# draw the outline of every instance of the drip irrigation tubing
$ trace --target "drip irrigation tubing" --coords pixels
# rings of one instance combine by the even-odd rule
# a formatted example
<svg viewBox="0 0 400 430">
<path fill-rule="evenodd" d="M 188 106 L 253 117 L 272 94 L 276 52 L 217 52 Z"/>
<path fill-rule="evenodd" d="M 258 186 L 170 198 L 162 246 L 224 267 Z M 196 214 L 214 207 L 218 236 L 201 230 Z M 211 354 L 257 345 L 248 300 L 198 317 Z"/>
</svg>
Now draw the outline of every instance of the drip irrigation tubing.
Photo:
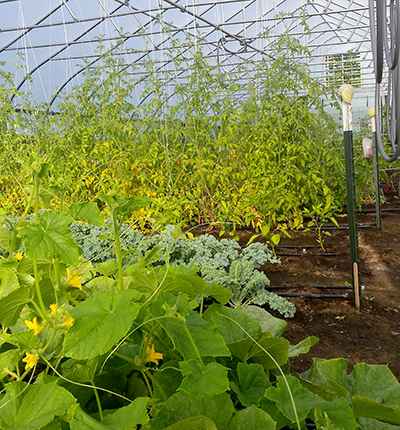
<svg viewBox="0 0 400 430">
<path fill-rule="evenodd" d="M 274 245 L 275 249 L 278 248 L 286 248 L 303 249 L 308 249 L 317 248 L 321 248 L 321 246 L 319 245 L 303 245 L 305 246 L 299 245 Z"/>
<path fill-rule="evenodd" d="M 400 208 L 382 208 L 381 211 L 383 212 L 396 211 L 400 211 Z M 376 211 L 376 209 L 363 209 L 358 213 L 375 213 Z"/>
<path fill-rule="evenodd" d="M 332 225 L 325 225 L 321 227 L 321 230 L 346 230 L 349 228 L 348 224 L 339 224 L 338 226 Z M 360 228 L 368 228 L 377 224 L 375 223 L 369 223 L 367 224 L 357 224 L 357 227 Z M 308 228 L 301 230 L 304 231 L 309 230 L 313 231 L 317 230 L 317 228 L 312 226 L 313 227 L 306 227 Z"/>
<path fill-rule="evenodd" d="M 268 286 L 267 289 L 279 289 L 300 288 L 305 288 L 324 289 L 347 290 L 352 290 L 352 286 L 338 286 L 310 285 L 306 286 L 296 285 L 286 285 L 282 286 Z"/>
<path fill-rule="evenodd" d="M 300 253 L 276 253 L 277 256 L 287 256 L 300 257 L 306 255 L 312 256 L 331 257 L 335 257 L 341 255 L 338 253 L 313 253 L 304 252 Z"/>
<path fill-rule="evenodd" d="M 344 299 L 348 298 L 348 294 L 347 293 L 343 294 L 321 294 L 301 293 L 283 293 L 277 292 L 276 294 L 283 297 L 295 297 L 312 298 L 325 299 L 329 298 L 331 299 L 335 298 L 336 299 L 340 299 L 338 298 Z"/>
</svg>

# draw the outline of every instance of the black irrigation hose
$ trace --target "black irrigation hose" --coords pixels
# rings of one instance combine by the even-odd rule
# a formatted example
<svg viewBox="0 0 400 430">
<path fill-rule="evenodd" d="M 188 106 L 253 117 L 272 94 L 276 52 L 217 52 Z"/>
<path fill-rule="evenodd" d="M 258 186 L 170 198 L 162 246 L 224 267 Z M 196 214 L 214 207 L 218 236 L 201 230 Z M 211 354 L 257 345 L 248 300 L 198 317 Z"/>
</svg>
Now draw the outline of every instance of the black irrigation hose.
<svg viewBox="0 0 400 430">
<path fill-rule="evenodd" d="M 301 286 L 299 285 L 286 285 L 284 286 L 268 286 L 267 288 L 268 290 L 272 289 L 274 290 L 279 289 L 300 288 L 305 288 L 324 289 L 347 290 L 352 290 L 352 286 L 334 286 L 314 285 Z"/>
<path fill-rule="evenodd" d="M 339 298 L 343 299 L 348 298 L 348 294 L 347 293 L 343 294 L 319 294 L 299 293 L 282 293 L 278 292 L 274 294 L 276 294 L 283 297 L 295 297 L 312 298 L 316 298 L 320 299 L 331 298 L 331 299 L 335 298 L 339 299 Z"/>
<path fill-rule="evenodd" d="M 339 224 L 339 227 L 334 225 L 323 225 L 321 229 L 325 231 L 326 230 L 345 230 L 349 229 L 348 224 Z M 360 228 L 368 228 L 372 226 L 376 225 L 376 223 L 371 223 L 367 224 L 358 224 L 357 227 Z M 308 227 L 307 229 L 303 229 L 302 231 L 309 230 L 314 231 L 318 229 L 315 227 Z"/>
<path fill-rule="evenodd" d="M 376 211 L 376 209 L 363 209 L 358 213 L 375 213 Z M 381 210 L 382 212 L 391 211 L 400 211 L 400 208 L 382 208 Z"/>
<path fill-rule="evenodd" d="M 339 253 L 310 253 L 305 252 L 301 253 L 276 253 L 277 256 L 287 256 L 300 257 L 305 255 L 314 256 L 330 257 L 334 257 L 339 256 Z"/>
<path fill-rule="evenodd" d="M 304 245 L 306 246 L 298 245 L 275 245 L 274 248 L 288 248 L 303 249 L 320 248 L 320 245 Z"/>
<path fill-rule="evenodd" d="M 388 162 L 392 162 L 398 158 L 400 154 L 400 146 L 399 142 L 400 134 L 400 70 L 399 61 L 400 39 L 400 6 L 399 1 L 394 0 L 390 0 L 390 11 L 388 20 L 386 0 L 369 0 L 370 29 L 372 49 L 374 62 L 375 79 L 376 83 L 375 90 L 375 106 L 376 130 L 376 136 L 379 149 L 384 160 Z M 386 154 L 382 140 L 381 126 L 382 116 L 380 98 L 380 86 L 382 82 L 384 62 L 384 51 L 389 71 L 388 75 L 387 124 L 388 136 L 394 153 L 390 156 Z M 390 48 L 388 41 L 390 37 Z"/>
</svg>

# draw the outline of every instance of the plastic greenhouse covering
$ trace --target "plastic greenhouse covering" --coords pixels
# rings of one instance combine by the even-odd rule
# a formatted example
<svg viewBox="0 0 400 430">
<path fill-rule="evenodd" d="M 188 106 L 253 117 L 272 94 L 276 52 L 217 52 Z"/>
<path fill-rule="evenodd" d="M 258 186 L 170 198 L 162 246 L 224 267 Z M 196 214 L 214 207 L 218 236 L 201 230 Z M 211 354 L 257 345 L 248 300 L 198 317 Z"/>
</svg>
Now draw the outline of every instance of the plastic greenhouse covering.
<svg viewBox="0 0 400 430">
<path fill-rule="evenodd" d="M 61 91 L 68 91 L 81 81 L 85 67 L 95 68 L 101 65 L 100 52 L 109 52 L 117 54 L 136 79 L 147 72 L 142 62 L 149 57 L 156 65 L 156 71 L 174 73 L 174 78 L 166 88 L 172 97 L 176 82 L 184 81 L 188 69 L 177 69 L 171 59 L 171 46 L 177 44 L 189 56 L 194 49 L 201 49 L 208 61 L 222 73 L 231 73 L 239 80 L 251 79 L 251 75 L 240 70 L 243 62 L 259 62 L 274 53 L 269 49 L 272 41 L 287 31 L 309 49 L 309 53 L 298 60 L 308 62 L 312 73 L 324 84 L 332 78 L 332 71 L 340 83 L 341 70 L 350 71 L 350 81 L 355 87 L 354 109 L 364 115 L 373 104 L 374 77 L 370 42 L 368 4 L 367 0 L 317 0 L 308 2 L 296 0 L 87 0 L 47 0 L 41 1 L 19 0 L 0 0 L 0 59 L 7 71 L 13 71 L 17 88 L 31 91 L 35 100 L 55 105 Z M 139 84 L 132 96 L 137 104 L 141 96 L 141 88 Z M 121 48 L 115 47 L 119 40 L 125 41 Z"/>
</svg>

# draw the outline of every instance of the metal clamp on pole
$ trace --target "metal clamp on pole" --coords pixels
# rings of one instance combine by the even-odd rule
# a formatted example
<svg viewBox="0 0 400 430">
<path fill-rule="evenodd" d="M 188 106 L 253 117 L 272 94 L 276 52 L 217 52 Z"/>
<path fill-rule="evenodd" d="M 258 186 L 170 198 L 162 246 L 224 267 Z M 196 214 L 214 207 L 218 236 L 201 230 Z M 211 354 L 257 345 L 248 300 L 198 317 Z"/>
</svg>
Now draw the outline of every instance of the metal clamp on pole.
<svg viewBox="0 0 400 430">
<path fill-rule="evenodd" d="M 339 92 L 339 96 L 343 102 L 343 127 L 345 155 L 346 178 L 347 200 L 348 219 L 349 233 L 352 277 L 353 297 L 354 305 L 357 310 L 361 310 L 361 297 L 359 269 L 359 257 L 358 234 L 356 210 L 355 182 L 353 148 L 353 124 L 351 100 L 354 94 L 354 88 L 350 85 L 341 85 Z"/>
</svg>

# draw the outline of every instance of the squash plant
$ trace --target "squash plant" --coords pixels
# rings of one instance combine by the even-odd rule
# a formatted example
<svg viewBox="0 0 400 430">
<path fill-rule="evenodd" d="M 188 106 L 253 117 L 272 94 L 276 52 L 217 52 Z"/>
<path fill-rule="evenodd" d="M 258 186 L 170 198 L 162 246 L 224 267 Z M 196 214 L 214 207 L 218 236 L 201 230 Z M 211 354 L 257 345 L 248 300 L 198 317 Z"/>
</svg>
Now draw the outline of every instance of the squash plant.
<svg viewBox="0 0 400 430">
<path fill-rule="evenodd" d="M 400 423 L 400 385 L 387 366 L 357 365 L 347 376 L 347 359 L 315 360 L 310 370 L 302 374 L 289 374 L 289 358 L 308 351 L 317 340 L 312 336 L 293 346 L 283 336 L 287 324 L 255 305 L 233 309 L 225 306 L 232 294 L 222 286 L 208 286 L 197 274 L 197 267 L 169 266 L 167 251 L 164 266 L 153 267 L 148 264 L 158 257 L 156 249 L 122 271 L 121 259 L 93 265 L 82 257 L 68 227 L 75 220 L 97 224 L 104 223 L 94 202 L 75 203 L 65 212 L 47 210 L 39 216 L 40 182 L 49 167 L 31 156 L 31 173 L 34 180 L 32 195 L 35 217 L 33 222 L 21 221 L 11 229 L 4 226 L 0 231 L 1 244 L 9 251 L 8 257 L 0 259 L 0 322 L 3 330 L 0 336 L 0 429 L 48 429 L 95 430 L 138 428 L 151 430 L 196 428 L 230 430 L 246 428 L 281 429 L 303 429 L 311 419 L 318 429 L 389 429 Z M 112 231 L 118 256 L 118 228 L 124 217 L 148 203 L 139 197 L 125 198 L 110 195 L 102 197 L 110 207 L 114 221 Z M 203 312 L 198 305 L 205 293 L 215 301 Z M 24 245 L 24 253 L 16 252 L 19 240 Z M 176 227 L 173 233 L 176 240 L 182 235 Z"/>
</svg>

